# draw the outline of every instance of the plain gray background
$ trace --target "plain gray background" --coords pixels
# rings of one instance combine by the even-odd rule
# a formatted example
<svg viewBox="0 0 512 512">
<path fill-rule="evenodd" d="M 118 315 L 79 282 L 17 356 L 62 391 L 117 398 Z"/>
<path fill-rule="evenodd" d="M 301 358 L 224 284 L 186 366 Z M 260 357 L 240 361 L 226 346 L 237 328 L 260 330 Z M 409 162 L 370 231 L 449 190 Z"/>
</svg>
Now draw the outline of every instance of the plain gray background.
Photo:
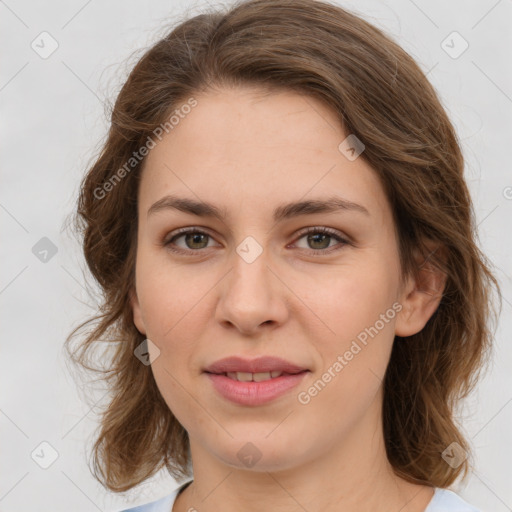
<svg viewBox="0 0 512 512">
<path fill-rule="evenodd" d="M 85 290 L 87 275 L 78 243 L 64 230 L 65 219 L 73 209 L 80 179 L 92 160 L 108 128 L 103 105 L 106 99 L 112 101 L 136 58 L 128 59 L 135 50 L 147 47 L 166 33 L 169 24 L 217 3 L 164 1 L 111 1 L 85 0 L 33 2 L 9 0 L 0 2 L 0 31 L 4 58 L 0 71 L 2 176 L 0 195 L 1 247 L 0 298 L 2 335 L 0 424 L 1 428 L 0 511 L 112 511 L 154 499 L 170 492 L 177 484 L 166 474 L 120 497 L 108 492 L 91 477 L 86 461 L 97 423 L 94 409 L 84 402 L 64 362 L 62 344 L 68 332 L 97 309 Z M 452 488 L 482 510 L 497 512 L 512 510 L 512 374 L 511 314 L 512 306 L 511 265 L 512 175 L 510 163 L 512 104 L 512 69 L 509 62 L 512 45 L 512 0 L 450 1 L 390 0 L 386 2 L 346 0 L 338 3 L 359 13 L 394 37 L 421 65 L 439 93 L 461 139 L 466 159 L 466 174 L 474 200 L 481 246 L 494 264 L 504 297 L 492 365 L 474 394 L 465 402 L 460 420 L 475 450 L 476 472 L 463 484 Z M 49 462 L 54 449 L 58 458 L 45 470 L 34 459 Z M 51 44 L 59 44 L 55 52 L 43 59 L 40 53 L 51 49 Z"/>
</svg>

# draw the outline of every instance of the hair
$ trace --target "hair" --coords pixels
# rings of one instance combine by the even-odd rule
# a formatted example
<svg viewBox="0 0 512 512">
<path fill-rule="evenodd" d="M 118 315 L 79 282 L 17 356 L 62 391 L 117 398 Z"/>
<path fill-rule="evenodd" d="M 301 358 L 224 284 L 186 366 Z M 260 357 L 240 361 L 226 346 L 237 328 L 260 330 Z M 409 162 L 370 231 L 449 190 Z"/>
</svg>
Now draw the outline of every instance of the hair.
<svg viewBox="0 0 512 512">
<path fill-rule="evenodd" d="M 471 468 L 470 457 L 454 468 L 443 460 L 441 453 L 454 441 L 469 455 L 471 447 L 456 423 L 454 406 L 473 389 L 488 358 L 492 344 L 491 316 L 497 318 L 490 291 L 494 288 L 501 299 L 498 283 L 477 243 L 477 230 L 471 198 L 463 176 L 464 158 L 453 127 L 432 86 L 414 60 L 387 35 L 358 16 L 327 2 L 310 0 L 248 0 L 183 20 L 141 56 L 121 89 L 113 106 L 109 132 L 100 153 L 81 181 L 73 228 L 79 233 L 87 265 L 102 291 L 102 303 L 97 314 L 76 327 L 64 342 L 70 357 L 80 367 L 98 372 L 110 391 L 109 403 L 103 410 L 93 451 L 93 475 L 113 492 L 124 492 L 146 480 L 164 467 L 177 479 L 190 476 L 190 448 L 188 434 L 169 409 L 158 389 L 151 370 L 134 356 L 134 349 L 146 338 L 135 328 L 130 298 L 135 280 L 138 186 L 145 158 L 137 161 L 127 173 L 126 164 L 178 107 L 194 95 L 238 87 L 256 87 L 269 92 L 290 91 L 322 101 L 335 113 L 346 133 L 355 135 L 366 146 L 362 154 L 381 181 L 393 212 L 402 276 L 418 275 L 416 250 L 447 276 L 440 304 L 421 332 L 403 339 L 396 336 L 385 376 L 382 420 L 387 455 L 396 475 L 410 482 L 446 488 Z M 110 355 L 104 367 L 91 366 L 90 355 L 105 343 Z M 70 341 L 89 324 L 90 328 L 74 350 Z M 429 253 L 426 241 L 437 242 L 444 250 Z M 124 167 L 122 178 L 113 183 L 111 178 Z"/>
</svg>

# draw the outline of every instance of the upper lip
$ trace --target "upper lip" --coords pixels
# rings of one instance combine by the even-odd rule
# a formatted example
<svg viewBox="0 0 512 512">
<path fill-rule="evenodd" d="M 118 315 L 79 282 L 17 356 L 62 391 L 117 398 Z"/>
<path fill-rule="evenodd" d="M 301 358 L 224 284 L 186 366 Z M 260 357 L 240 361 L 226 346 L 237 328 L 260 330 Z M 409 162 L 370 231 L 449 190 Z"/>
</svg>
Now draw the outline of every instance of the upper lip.
<svg viewBox="0 0 512 512">
<path fill-rule="evenodd" d="M 271 356 L 263 356 L 253 359 L 245 359 L 237 356 L 234 356 L 221 359 L 206 367 L 204 371 L 208 373 L 220 374 L 230 372 L 236 372 L 259 373 L 277 371 L 281 371 L 284 373 L 298 373 L 304 371 L 308 371 L 308 369 L 297 365 L 280 358 Z"/>
</svg>

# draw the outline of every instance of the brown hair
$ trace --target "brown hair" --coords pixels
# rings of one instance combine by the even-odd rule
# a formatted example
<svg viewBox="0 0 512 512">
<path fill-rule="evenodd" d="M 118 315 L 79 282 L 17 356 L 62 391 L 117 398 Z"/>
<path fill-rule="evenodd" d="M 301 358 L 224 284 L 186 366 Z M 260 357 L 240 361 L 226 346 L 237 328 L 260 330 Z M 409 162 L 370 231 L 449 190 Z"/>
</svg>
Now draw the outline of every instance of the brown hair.
<svg viewBox="0 0 512 512">
<path fill-rule="evenodd" d="M 142 365 L 133 351 L 145 338 L 134 325 L 129 297 L 134 285 L 137 221 L 137 191 L 144 159 L 113 184 L 107 193 L 97 194 L 145 143 L 157 127 L 168 119 L 171 112 L 193 95 L 227 87 L 259 86 L 269 90 L 289 90 L 321 100 L 335 112 L 346 132 L 356 135 L 365 145 L 363 156 L 379 176 L 392 208 L 398 237 L 402 277 L 418 270 L 412 253 L 417 248 L 427 257 L 425 240 L 441 243 L 445 256 L 430 255 L 428 260 L 447 274 L 446 286 L 439 306 L 422 331 L 405 339 L 395 339 L 384 383 L 383 424 L 387 455 L 397 475 L 411 482 L 446 488 L 469 469 L 469 458 L 453 469 L 440 455 L 454 441 L 468 453 L 471 447 L 455 423 L 454 409 L 459 399 L 468 395 L 487 359 L 492 340 L 491 313 L 496 318 L 491 295 L 493 286 L 501 298 L 498 284 L 476 243 L 477 233 L 470 195 L 463 177 L 463 158 L 454 130 L 430 83 L 413 59 L 379 29 L 337 6 L 314 0 L 251 0 L 237 3 L 224 11 L 202 14 L 182 22 L 141 56 L 119 94 L 111 114 L 111 127 L 101 152 L 81 183 L 75 226 L 82 237 L 86 263 L 104 293 L 100 313 L 75 328 L 66 341 L 68 353 L 81 367 L 99 372 L 111 393 L 109 405 L 103 411 L 93 452 L 95 477 L 112 491 L 121 492 L 136 486 L 165 466 L 176 479 L 190 475 L 189 436 L 166 405 L 156 385 L 150 366 Z M 90 364 L 90 352 L 102 342 L 113 350 L 103 368 Z M 69 341 L 88 324 L 94 325 L 75 350 Z"/>
</svg>

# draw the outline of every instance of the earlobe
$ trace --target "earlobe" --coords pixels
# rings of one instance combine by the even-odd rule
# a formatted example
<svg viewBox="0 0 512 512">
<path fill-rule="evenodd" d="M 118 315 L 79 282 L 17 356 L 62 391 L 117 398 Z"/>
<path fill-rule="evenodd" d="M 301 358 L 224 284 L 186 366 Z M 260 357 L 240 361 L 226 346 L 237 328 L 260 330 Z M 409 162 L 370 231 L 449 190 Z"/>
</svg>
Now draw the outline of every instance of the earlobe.
<svg viewBox="0 0 512 512">
<path fill-rule="evenodd" d="M 132 309 L 133 315 L 133 320 L 136 327 L 142 335 L 146 335 L 146 330 L 140 307 L 139 301 L 136 293 L 133 288 L 130 292 L 130 301 Z"/>
<path fill-rule="evenodd" d="M 439 306 L 445 288 L 447 275 L 439 266 L 434 263 L 433 255 L 436 254 L 436 260 L 444 260 L 444 251 L 440 245 L 425 244 L 429 251 L 425 259 L 416 249 L 415 257 L 419 267 L 415 276 L 409 276 L 401 298 L 402 309 L 399 314 L 395 326 L 395 334 L 402 337 L 410 336 L 421 331 Z"/>
</svg>

